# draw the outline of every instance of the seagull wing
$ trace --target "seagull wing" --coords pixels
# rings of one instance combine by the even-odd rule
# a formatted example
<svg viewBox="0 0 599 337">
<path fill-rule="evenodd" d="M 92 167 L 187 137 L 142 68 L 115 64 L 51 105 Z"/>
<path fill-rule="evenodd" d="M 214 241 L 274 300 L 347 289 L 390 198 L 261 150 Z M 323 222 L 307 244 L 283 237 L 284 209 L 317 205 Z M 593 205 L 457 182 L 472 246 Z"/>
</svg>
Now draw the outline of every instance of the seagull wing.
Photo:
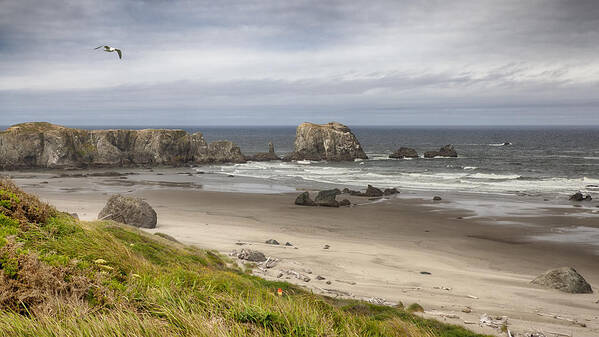
<svg viewBox="0 0 599 337">
<path fill-rule="evenodd" d="M 115 49 L 115 50 L 118 54 L 119 55 L 119 59 L 122 59 L 122 53 L 120 49 Z"/>
</svg>

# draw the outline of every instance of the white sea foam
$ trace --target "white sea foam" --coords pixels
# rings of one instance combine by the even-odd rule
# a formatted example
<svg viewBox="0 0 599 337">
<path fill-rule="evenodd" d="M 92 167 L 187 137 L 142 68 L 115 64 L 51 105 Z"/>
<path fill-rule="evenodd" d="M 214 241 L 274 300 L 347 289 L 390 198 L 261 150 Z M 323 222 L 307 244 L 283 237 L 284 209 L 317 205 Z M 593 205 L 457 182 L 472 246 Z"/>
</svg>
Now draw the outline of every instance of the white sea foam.
<svg viewBox="0 0 599 337">
<path fill-rule="evenodd" d="M 537 178 L 523 179 L 519 174 L 473 173 L 472 171 L 479 169 L 474 167 L 452 172 L 432 172 L 425 169 L 420 172 L 400 172 L 396 166 L 366 166 L 361 162 L 348 164 L 317 162 L 304 163 L 294 162 L 278 162 L 252 162 L 241 164 L 213 166 L 213 172 L 238 176 L 273 180 L 284 185 L 294 186 L 306 181 L 348 186 L 362 187 L 371 184 L 380 187 L 398 187 L 417 190 L 434 190 L 443 191 L 448 190 L 469 192 L 510 194 L 517 193 L 548 193 L 567 194 L 577 190 L 586 191 L 594 191 L 593 187 L 587 187 L 587 185 L 599 185 L 599 179 L 585 177 L 576 179 L 555 177 L 551 178 Z"/>
</svg>

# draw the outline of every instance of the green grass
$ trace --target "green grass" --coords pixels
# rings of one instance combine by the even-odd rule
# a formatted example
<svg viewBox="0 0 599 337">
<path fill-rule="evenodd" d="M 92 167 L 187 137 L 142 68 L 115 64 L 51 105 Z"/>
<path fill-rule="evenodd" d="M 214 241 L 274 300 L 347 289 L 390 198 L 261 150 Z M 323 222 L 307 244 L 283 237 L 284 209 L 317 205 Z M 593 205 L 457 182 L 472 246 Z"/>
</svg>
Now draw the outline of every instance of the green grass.
<svg viewBox="0 0 599 337">
<path fill-rule="evenodd" d="M 113 222 L 80 222 L 65 214 L 50 211 L 44 222 L 28 222 L 27 213 L 18 213 L 22 218 L 14 219 L 7 215 L 8 211 L 0 209 L 0 293 L 17 295 L 0 299 L 0 332 L 8 336 L 415 336 L 430 336 L 457 337 L 480 336 L 460 327 L 418 317 L 399 308 L 380 306 L 358 301 L 334 299 L 313 294 L 289 283 L 268 281 L 243 272 L 217 253 L 187 246 Z M 9 188 L 22 200 L 26 200 L 13 187 Z M 277 288 L 283 288 L 284 296 L 276 296 Z"/>
</svg>

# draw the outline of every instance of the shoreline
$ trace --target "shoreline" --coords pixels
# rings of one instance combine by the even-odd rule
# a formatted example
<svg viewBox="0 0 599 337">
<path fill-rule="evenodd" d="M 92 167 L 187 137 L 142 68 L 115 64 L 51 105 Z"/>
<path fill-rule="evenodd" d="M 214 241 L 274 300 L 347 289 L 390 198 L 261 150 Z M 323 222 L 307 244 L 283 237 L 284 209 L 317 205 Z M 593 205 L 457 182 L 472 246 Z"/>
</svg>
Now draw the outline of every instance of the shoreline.
<svg viewBox="0 0 599 337">
<path fill-rule="evenodd" d="M 529 283 L 535 276 L 553 267 L 574 266 L 592 285 L 599 286 L 599 277 L 597 248 L 591 244 L 560 243 L 530 239 L 534 235 L 555 235 L 555 229 L 565 225 L 597 228 L 595 212 L 583 217 L 575 215 L 594 211 L 591 206 L 583 209 L 566 204 L 550 204 L 543 208 L 524 209 L 508 216 L 497 216 L 514 207 L 501 198 L 488 197 L 483 200 L 470 200 L 474 205 L 470 210 L 457 207 L 462 200 L 449 193 L 440 203 L 403 191 L 398 197 L 348 208 L 307 207 L 293 205 L 296 193 L 261 193 L 217 192 L 186 185 L 186 174 L 177 174 L 180 168 L 173 169 L 137 170 L 138 174 L 121 177 L 92 177 L 48 178 L 48 173 L 38 172 L 37 179 L 23 171 L 13 180 L 28 192 L 34 193 L 62 210 L 78 213 L 83 220 L 93 220 L 111 193 L 120 192 L 146 199 L 158 213 L 158 227 L 148 232 L 162 232 L 173 236 L 182 242 L 216 250 L 224 254 L 246 247 L 259 250 L 270 256 L 280 259 L 279 264 L 265 273 L 256 268 L 254 273 L 268 279 L 275 279 L 285 269 L 309 275 L 311 282 L 304 282 L 286 274 L 281 279 L 333 296 L 345 292 L 361 299 L 380 298 L 392 304 L 402 301 L 406 305 L 416 301 L 425 307 L 425 316 L 465 326 L 479 332 L 498 334 L 497 330 L 464 323 L 477 321 L 483 313 L 509 317 L 510 329 L 517 332 L 538 329 L 582 336 L 593 336 L 599 333 L 597 295 L 574 295 L 533 287 Z M 539 313 L 563 315 L 585 323 L 585 328 L 563 321 L 538 315 Z M 267 239 L 275 239 L 283 244 L 288 240 L 295 246 L 288 248 L 263 244 Z M 490 209 L 500 207 L 496 213 L 475 214 L 477 209 Z M 163 184 L 138 185 L 135 180 L 159 181 Z M 512 203 L 519 204 L 521 200 L 511 198 Z M 461 311 L 470 306 L 471 314 Z M 238 241 L 248 242 L 243 246 L 236 245 Z M 319 274 L 326 280 L 315 280 Z M 326 243 L 331 249 L 322 249 Z"/>
</svg>

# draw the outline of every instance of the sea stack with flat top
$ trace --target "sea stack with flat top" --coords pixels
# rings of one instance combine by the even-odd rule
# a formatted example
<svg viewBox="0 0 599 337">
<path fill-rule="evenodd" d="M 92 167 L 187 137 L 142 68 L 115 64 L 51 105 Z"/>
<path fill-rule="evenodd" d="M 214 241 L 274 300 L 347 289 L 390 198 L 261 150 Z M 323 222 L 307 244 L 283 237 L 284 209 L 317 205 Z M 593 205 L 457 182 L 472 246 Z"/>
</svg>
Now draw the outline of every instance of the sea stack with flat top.
<svg viewBox="0 0 599 337">
<path fill-rule="evenodd" d="M 318 161 L 322 160 L 335 161 L 352 161 L 356 159 L 368 159 L 359 142 L 355 136 L 347 126 L 337 122 L 332 122 L 325 124 L 303 123 L 297 127 L 295 145 L 295 150 L 284 158 L 286 160 L 313 160 Z"/>
</svg>

